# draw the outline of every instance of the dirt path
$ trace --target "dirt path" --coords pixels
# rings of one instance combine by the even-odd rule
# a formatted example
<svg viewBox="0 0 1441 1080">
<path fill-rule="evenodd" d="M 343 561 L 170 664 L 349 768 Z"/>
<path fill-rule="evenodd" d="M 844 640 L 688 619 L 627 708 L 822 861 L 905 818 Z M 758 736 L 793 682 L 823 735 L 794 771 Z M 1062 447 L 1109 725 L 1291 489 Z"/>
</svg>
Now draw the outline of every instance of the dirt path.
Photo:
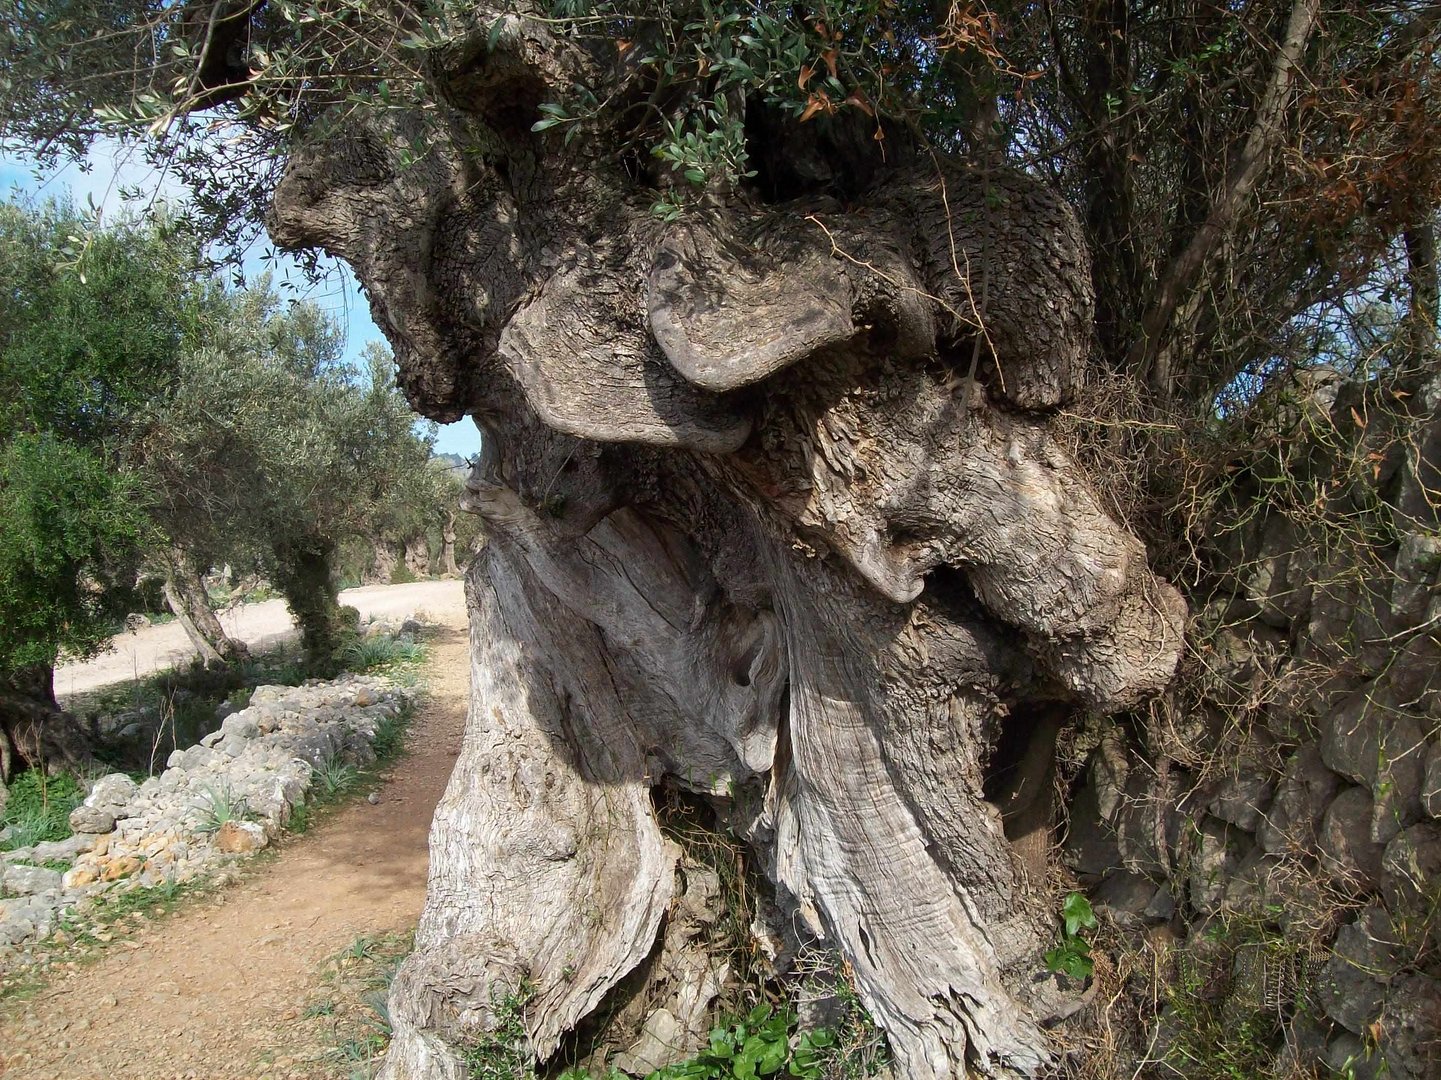
<svg viewBox="0 0 1441 1080">
<path fill-rule="evenodd" d="M 99 961 L 58 976 L 33 1000 L 6 1008 L 0 1016 L 0 1075 L 6 1080 L 237 1080 L 241 1078 L 345 1078 L 350 1071 L 324 1056 L 326 1048 L 301 1013 L 325 962 L 361 936 L 413 929 L 424 899 L 429 822 L 458 752 L 470 679 L 464 622 L 454 617 L 430 636 L 429 694 L 416 718 L 405 755 L 381 785 L 378 805 L 359 799 L 282 849 L 277 860 L 245 881 L 111 945 Z"/>
<path fill-rule="evenodd" d="M 171 622 L 116 636 L 111 650 L 84 662 L 64 665 L 55 670 L 55 689 L 62 702 L 72 695 L 148 675 L 155 671 L 190 660 L 195 654 L 179 622 Z M 431 620 L 465 622 L 463 582 L 452 579 L 350 589 L 340 593 L 340 603 L 356 607 L 363 618 L 403 619 L 421 612 Z M 273 600 L 223 611 L 219 617 L 228 634 L 259 650 L 295 637 L 294 623 L 282 600 Z"/>
</svg>

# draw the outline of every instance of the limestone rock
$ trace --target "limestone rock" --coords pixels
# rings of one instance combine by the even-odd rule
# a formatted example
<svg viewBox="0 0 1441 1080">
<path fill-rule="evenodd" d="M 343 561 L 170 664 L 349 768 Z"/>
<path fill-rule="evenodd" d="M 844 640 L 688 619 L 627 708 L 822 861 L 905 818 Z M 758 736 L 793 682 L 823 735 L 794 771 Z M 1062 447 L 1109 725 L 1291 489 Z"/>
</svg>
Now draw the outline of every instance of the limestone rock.
<svg viewBox="0 0 1441 1080">
<path fill-rule="evenodd" d="M 235 735 L 245 739 L 255 739 L 261 734 L 258 722 L 248 709 L 226 717 L 221 724 L 220 732 L 224 735 Z"/>
<path fill-rule="evenodd" d="M 100 879 L 105 882 L 111 882 L 132 876 L 142 868 L 142 861 L 134 856 L 127 855 L 109 859 L 100 875 Z"/>
<path fill-rule="evenodd" d="M 103 776 L 93 784 L 85 802 L 89 806 L 111 810 L 117 818 L 125 816 L 125 808 L 139 794 L 139 788 L 135 781 L 123 773 L 114 773 Z"/>
<path fill-rule="evenodd" d="M 1392 839 L 1385 849 L 1382 861 L 1381 891 L 1393 913 L 1434 917 L 1437 899 L 1441 894 L 1441 824 L 1427 822 L 1412 826 Z"/>
<path fill-rule="evenodd" d="M 1441 818 L 1441 739 L 1432 744 L 1428 757 L 1422 786 L 1421 799 L 1423 809 L 1431 818 Z"/>
<path fill-rule="evenodd" d="M 116 817 L 111 811 L 82 804 L 71 812 L 68 821 L 73 832 L 88 834 L 101 834 L 111 832 L 116 826 Z"/>
<path fill-rule="evenodd" d="M 1441 1075 L 1441 994 L 1437 994 L 1436 981 L 1426 975 L 1417 974 L 1394 981 L 1388 996 L 1383 1022 L 1381 1054 L 1389 1071 L 1388 1080 L 1428 1080 Z"/>
<path fill-rule="evenodd" d="M 228 854 L 248 854 L 259 850 L 267 845 L 269 840 L 263 827 L 253 822 L 243 822 L 232 821 L 223 823 L 215 834 L 215 846 L 220 852 Z"/>
<path fill-rule="evenodd" d="M 655 1011 L 647 1018 L 637 1041 L 613 1060 L 614 1067 L 622 1072 L 636 1076 L 645 1076 L 656 1070 L 686 1059 L 693 1051 L 686 1039 L 680 1023 L 669 1010 L 662 1008 Z"/>
<path fill-rule="evenodd" d="M 1370 1024 L 1381 1015 L 1386 996 L 1386 983 L 1401 967 L 1400 949 L 1389 919 L 1381 908 L 1374 906 L 1365 910 L 1357 920 L 1342 927 L 1337 936 L 1317 989 L 1318 1000 L 1327 1015 L 1356 1035 L 1364 1034 Z"/>
<path fill-rule="evenodd" d="M 62 887 L 68 890 L 80 889 L 99 881 L 99 870 L 94 864 L 88 865 L 79 865 L 64 873 L 62 880 Z"/>
<path fill-rule="evenodd" d="M 58 841 L 47 841 L 36 844 L 31 853 L 32 860 L 39 863 L 58 861 L 72 861 L 82 852 L 90 848 L 99 841 L 94 835 L 78 834 Z"/>
<path fill-rule="evenodd" d="M 1212 914 L 1219 909 L 1229 881 L 1246 853 L 1244 849 L 1252 845 L 1237 829 L 1220 820 L 1209 818 L 1201 825 L 1199 839 L 1192 856 L 1188 886 L 1191 904 L 1202 914 Z"/>
<path fill-rule="evenodd" d="M 62 874 L 57 871 L 38 866 L 20 865 L 3 866 L 3 874 L 0 874 L 0 886 L 7 892 L 25 895 L 29 895 L 60 888 L 62 883 Z"/>
<path fill-rule="evenodd" d="M 1206 807 L 1213 817 L 1249 832 L 1255 832 L 1270 802 L 1276 786 L 1269 775 L 1258 769 L 1245 769 L 1224 779 Z"/>
<path fill-rule="evenodd" d="M 1317 827 L 1341 783 L 1340 779 L 1324 765 L 1319 748 L 1314 744 L 1308 744 L 1295 752 L 1288 761 L 1270 806 L 1257 827 L 1257 836 L 1264 850 L 1273 854 L 1288 850 L 1309 851 L 1315 844 Z"/>
<path fill-rule="evenodd" d="M 1317 842 L 1323 868 L 1335 879 L 1343 883 L 1373 890 L 1380 881 L 1384 848 L 1370 839 L 1373 803 L 1370 793 L 1362 787 L 1350 787 L 1338 794 L 1323 816 Z"/>
<path fill-rule="evenodd" d="M 1374 802 L 1373 820 L 1368 830 L 1373 841 L 1384 844 L 1402 828 L 1422 818 L 1421 791 L 1427 745 L 1421 723 L 1414 717 L 1382 706 L 1377 700 L 1380 691 L 1374 683 L 1348 697 L 1324 722 L 1321 746 L 1322 761 L 1334 772 L 1371 788 Z"/>
</svg>

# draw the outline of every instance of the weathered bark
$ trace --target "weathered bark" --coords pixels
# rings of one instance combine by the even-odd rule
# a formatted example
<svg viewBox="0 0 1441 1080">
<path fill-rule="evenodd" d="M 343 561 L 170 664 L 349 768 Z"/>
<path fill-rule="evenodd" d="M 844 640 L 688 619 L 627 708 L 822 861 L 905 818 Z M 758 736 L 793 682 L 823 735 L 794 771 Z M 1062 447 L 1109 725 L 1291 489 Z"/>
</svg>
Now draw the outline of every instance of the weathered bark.
<svg viewBox="0 0 1441 1080">
<path fill-rule="evenodd" d="M 1149 570 L 1140 542 L 1109 516 L 1051 429 L 1054 413 L 1083 383 L 1093 308 L 1088 261 L 1071 210 L 1033 179 L 1001 169 L 885 163 L 878 186 L 848 211 L 818 194 L 773 208 L 738 201 L 665 226 L 647 212 L 652 197 L 589 139 L 563 154 L 517 122 L 514 102 L 605 75 L 544 25 L 507 15 L 494 39 L 432 58 L 449 114 L 425 132 L 426 156 L 402 165 L 395 155 L 421 132 L 417 118 L 360 120 L 296 153 L 276 194 L 271 231 L 285 245 L 320 245 L 352 263 L 400 360 L 400 382 L 418 408 L 439 420 L 472 413 L 485 436 L 464 505 L 483 519 L 489 542 L 469 571 L 474 687 L 466 743 L 433 828 L 430 893 L 415 947 L 391 994 L 395 1031 L 386 1077 L 462 1076 L 461 1048 L 494 1025 L 492 1002 L 525 981 L 534 988 L 528 1032 L 543 1057 L 654 948 L 677 857 L 661 842 L 648 790 L 663 781 L 705 797 L 758 852 L 797 931 L 842 953 L 908 1078 L 1042 1075 L 1052 1058 L 1045 1027 L 1074 1006 L 1042 963 L 1056 904 L 1027 865 L 1050 837 L 1049 800 L 1039 797 L 1062 716 L 1127 709 L 1168 683 L 1180 652 L 1184 606 Z"/>
<path fill-rule="evenodd" d="M 7 783 L 17 772 L 33 767 L 63 766 L 73 769 L 89 764 L 93 759 L 91 742 L 83 727 L 71 715 L 60 708 L 54 693 L 54 670 L 52 665 L 35 665 L 0 677 L 0 784 Z"/>
<path fill-rule="evenodd" d="M 365 584 L 390 584 L 400 558 L 393 546 L 385 539 L 375 539 L 373 543 L 373 558 L 365 578 Z"/>
<path fill-rule="evenodd" d="M 335 657 L 346 632 L 354 628 L 345 611 L 338 605 L 338 592 L 333 573 L 334 542 L 324 537 L 311 535 L 288 540 L 275 550 L 274 584 L 286 598 L 288 608 L 298 623 L 307 666 L 315 673 L 323 674 L 335 668 Z"/>
<path fill-rule="evenodd" d="M 404 548 L 404 557 L 406 568 L 415 579 L 423 579 L 430 576 L 430 555 L 428 542 L 425 536 L 421 534 L 406 541 Z"/>
<path fill-rule="evenodd" d="M 215 613 L 204 584 L 188 556 L 178 549 L 170 549 L 165 558 L 166 573 L 164 592 L 168 605 L 184 629 L 194 648 L 205 663 L 220 663 L 246 658 L 249 654 L 244 642 L 228 636 Z"/>
<path fill-rule="evenodd" d="M 456 515 L 454 511 L 447 508 L 441 512 L 441 534 L 442 548 L 440 558 L 440 573 L 445 576 L 458 576 L 460 572 L 455 556 L 455 548 L 457 536 L 455 527 Z"/>
</svg>

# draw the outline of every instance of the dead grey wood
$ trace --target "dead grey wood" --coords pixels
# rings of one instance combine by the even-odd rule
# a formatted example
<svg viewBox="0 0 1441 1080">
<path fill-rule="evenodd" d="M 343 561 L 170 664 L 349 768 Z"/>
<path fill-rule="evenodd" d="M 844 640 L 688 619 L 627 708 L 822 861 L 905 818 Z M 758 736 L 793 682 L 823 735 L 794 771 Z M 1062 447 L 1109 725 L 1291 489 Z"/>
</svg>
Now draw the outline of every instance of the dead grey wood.
<svg viewBox="0 0 1441 1080">
<path fill-rule="evenodd" d="M 430 891 L 416 944 L 391 993 L 396 1036 L 384 1069 L 388 1079 L 462 1076 L 462 1047 L 494 1027 L 496 1002 L 525 983 L 535 990 L 527 1021 L 537 1053 L 547 1054 L 656 947 L 676 879 L 677 853 L 662 840 L 650 792 L 665 783 L 708 799 L 753 848 L 797 931 L 843 953 L 908 1078 L 1041 1076 L 1053 1056 L 1045 1026 L 1074 1007 L 1042 962 L 1058 902 L 1027 867 L 1049 838 L 1049 800 L 1036 801 L 1062 716 L 1127 708 L 1168 684 L 1178 658 L 1185 611 L 1178 594 L 1149 571 L 1141 543 L 1108 514 L 1051 429 L 1053 413 L 1083 384 L 1093 308 L 1087 255 L 1065 202 L 1034 179 L 999 168 L 893 161 L 865 203 L 844 208 L 820 192 L 780 207 L 734 199 L 666 226 L 648 212 L 655 192 L 626 172 L 605 128 L 567 147 L 530 133 L 514 102 L 552 100 L 577 80 L 622 79 L 536 21 L 509 14 L 492 49 L 481 45 L 493 16 L 477 14 L 477 40 L 433 57 L 433 76 L 447 106 L 433 115 L 357 118 L 296 152 L 275 197 L 271 232 L 284 245 L 322 247 L 352 264 L 399 359 L 401 384 L 419 410 L 439 420 L 472 414 L 484 436 L 463 504 L 483 520 L 488 542 L 469 570 L 474 688 L 466 742 L 433 828 Z M 399 159 L 419 139 L 430 150 L 414 164 Z"/>
</svg>

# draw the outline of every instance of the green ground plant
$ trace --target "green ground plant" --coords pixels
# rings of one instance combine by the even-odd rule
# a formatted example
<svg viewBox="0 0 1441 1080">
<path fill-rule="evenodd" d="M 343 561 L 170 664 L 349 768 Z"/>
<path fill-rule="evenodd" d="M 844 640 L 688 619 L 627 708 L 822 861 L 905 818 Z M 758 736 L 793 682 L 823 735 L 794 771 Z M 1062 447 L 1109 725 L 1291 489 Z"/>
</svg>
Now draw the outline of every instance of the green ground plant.
<svg viewBox="0 0 1441 1080">
<path fill-rule="evenodd" d="M 8 827 L 10 831 L 0 850 L 15 850 L 42 842 L 62 840 L 71 835 L 68 819 L 71 812 L 84 800 L 85 792 L 79 782 L 68 774 L 47 775 L 42 769 L 30 769 L 18 775 L 9 786 L 9 797 L 0 816 L 0 827 Z"/>
<path fill-rule="evenodd" d="M 340 649 L 338 655 L 341 662 L 347 670 L 363 673 L 411 668 L 424 662 L 426 651 L 424 645 L 416 642 L 383 636 L 361 637 L 349 642 Z"/>
<path fill-rule="evenodd" d="M 356 767 L 343 761 L 339 755 L 331 755 L 318 765 L 312 766 L 312 777 L 326 796 L 336 796 L 353 787 L 359 780 L 360 774 Z"/>
<path fill-rule="evenodd" d="M 380 1065 L 391 1037 L 391 1020 L 387 1003 L 389 988 L 400 963 L 413 947 L 413 932 L 359 935 L 344 949 L 325 961 L 314 996 L 302 1011 L 302 1020 L 322 1028 L 322 1040 L 328 1047 L 328 1056 L 346 1080 L 371 1080 Z"/>
<path fill-rule="evenodd" d="M 519 986 L 492 999 L 493 1028 L 484 1039 L 467 1048 L 464 1058 L 469 1080 L 535 1080 L 536 1064 L 528 1039 L 525 1026 L 526 1012 L 533 994 L 533 987 L 523 980 Z"/>
<path fill-rule="evenodd" d="M 1097 920 L 1088 899 L 1077 891 L 1066 894 L 1062 907 L 1062 931 L 1059 943 L 1045 953 L 1044 960 L 1049 971 L 1064 974 L 1072 979 L 1084 980 L 1094 972 L 1094 964 L 1090 954 L 1090 945 L 1081 935 L 1081 930 L 1094 930 L 1097 926 Z"/>
<path fill-rule="evenodd" d="M 243 797 L 236 797 L 225 785 L 217 786 L 204 785 L 203 789 L 204 793 L 205 805 L 200 808 L 200 819 L 196 827 L 199 832 L 206 833 L 217 832 L 224 824 L 248 820 L 251 815 L 248 805 Z"/>
</svg>

